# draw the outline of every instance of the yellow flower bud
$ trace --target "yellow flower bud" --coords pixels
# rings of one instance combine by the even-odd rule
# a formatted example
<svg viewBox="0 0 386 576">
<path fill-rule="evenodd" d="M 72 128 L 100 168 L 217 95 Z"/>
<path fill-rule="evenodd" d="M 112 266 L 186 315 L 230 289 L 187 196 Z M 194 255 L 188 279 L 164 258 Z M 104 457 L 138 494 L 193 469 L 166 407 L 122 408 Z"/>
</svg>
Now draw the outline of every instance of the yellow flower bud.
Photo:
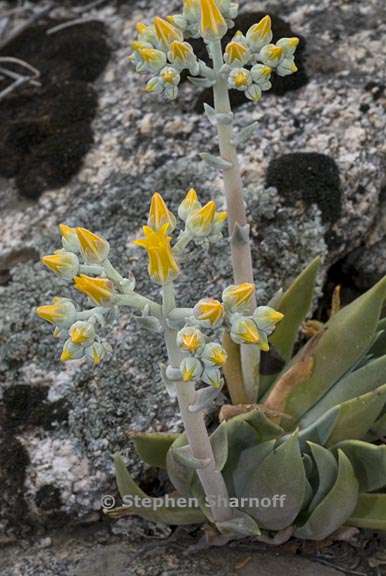
<svg viewBox="0 0 386 576">
<path fill-rule="evenodd" d="M 200 0 L 201 16 L 201 36 L 206 40 L 220 39 L 224 36 L 227 30 L 227 24 L 215 0 Z"/>
<path fill-rule="evenodd" d="M 245 318 L 239 315 L 235 315 L 232 319 L 231 333 L 231 337 L 233 341 L 239 344 L 244 344 L 257 345 L 262 351 L 269 351 L 269 346 L 266 334 L 264 332 L 260 332 L 254 320 L 250 318 Z"/>
<path fill-rule="evenodd" d="M 206 345 L 203 351 L 201 358 L 206 365 L 214 365 L 220 367 L 224 365 L 227 359 L 227 354 L 223 347 L 218 343 L 213 342 Z"/>
<path fill-rule="evenodd" d="M 108 256 L 110 248 L 108 242 L 103 238 L 84 228 L 76 227 L 76 232 L 79 240 L 81 252 L 83 257 L 88 264 L 100 264 L 104 262 Z"/>
<path fill-rule="evenodd" d="M 196 305 L 193 310 L 193 314 L 198 320 L 206 322 L 212 326 L 216 326 L 220 324 L 224 316 L 224 307 L 218 300 L 210 298 L 206 298 L 200 300 Z"/>
<path fill-rule="evenodd" d="M 195 189 L 191 188 L 187 193 L 185 197 L 179 206 L 178 210 L 178 214 L 181 219 L 185 221 L 191 212 L 202 207 L 198 199 L 197 193 Z"/>
<path fill-rule="evenodd" d="M 268 306 L 258 306 L 253 314 L 253 318 L 257 326 L 260 330 L 264 332 L 268 335 L 272 334 L 277 324 L 284 318 L 284 314 Z"/>
<path fill-rule="evenodd" d="M 145 238 L 134 241 L 134 244 L 143 248 L 147 251 L 149 260 L 148 271 L 151 278 L 158 283 L 163 284 L 175 278 L 179 272 L 179 268 L 175 260 L 170 243 L 172 238 L 166 234 L 170 225 L 166 222 L 158 231 L 148 226 L 144 226 L 143 230 Z"/>
<path fill-rule="evenodd" d="M 156 49 L 150 48 L 139 48 L 137 51 L 141 59 L 146 66 L 150 71 L 157 72 L 166 65 L 166 58 L 165 54 L 161 51 Z"/>
<path fill-rule="evenodd" d="M 157 231 L 161 229 L 164 225 L 168 225 L 166 229 L 169 232 L 173 231 L 176 225 L 176 219 L 174 215 L 169 210 L 165 202 L 162 197 L 159 193 L 155 193 L 152 197 L 151 202 L 149 213 L 148 221 L 148 225 L 152 228 Z"/>
<path fill-rule="evenodd" d="M 250 27 L 246 35 L 247 42 L 251 49 L 258 51 L 264 46 L 270 43 L 272 39 L 271 19 L 269 15 L 264 16 L 258 23 Z"/>
<path fill-rule="evenodd" d="M 41 262 L 51 270 L 56 273 L 66 278 L 71 279 L 78 273 L 79 269 L 79 261 L 76 255 L 70 252 L 67 252 L 63 250 L 58 250 L 53 254 L 42 257 Z"/>
<path fill-rule="evenodd" d="M 263 63 L 267 66 L 272 68 L 276 67 L 279 63 L 281 59 L 284 54 L 283 48 L 274 44 L 268 44 L 261 49 L 260 54 L 261 59 Z"/>
<path fill-rule="evenodd" d="M 183 41 L 183 36 L 181 31 L 176 28 L 169 22 L 159 17 L 154 17 L 154 28 L 157 38 L 161 44 L 164 48 L 168 48 L 170 44 L 174 41 Z"/>
<path fill-rule="evenodd" d="M 183 359 L 180 365 L 181 375 L 182 373 L 182 378 L 184 382 L 194 381 L 198 381 L 203 371 L 202 365 L 198 359 L 190 357 Z"/>
<path fill-rule="evenodd" d="M 111 281 L 106 278 L 95 278 L 82 274 L 79 276 L 75 277 L 74 286 L 77 290 L 86 295 L 97 305 L 107 305 L 111 303 L 113 299 L 113 285 Z"/>
<path fill-rule="evenodd" d="M 241 310 L 248 309 L 251 302 L 252 297 L 255 291 L 255 286 L 251 283 L 242 283 L 237 285 L 231 285 L 224 290 L 222 297 L 225 306 L 231 310 Z"/>
<path fill-rule="evenodd" d="M 84 349 L 80 346 L 78 346 L 71 342 L 71 340 L 67 340 L 64 345 L 60 358 L 61 362 L 66 362 L 71 360 L 80 359 L 84 354 Z"/>
<path fill-rule="evenodd" d="M 227 64 L 234 64 L 232 63 L 244 64 L 248 58 L 248 48 L 244 45 L 236 41 L 232 41 L 226 46 L 225 53 L 225 60 Z"/>
<path fill-rule="evenodd" d="M 88 322 L 83 321 L 79 321 L 74 323 L 71 327 L 69 332 L 70 336 L 70 339 L 73 344 L 79 345 L 83 345 L 92 342 L 95 336 L 95 330 L 93 325 Z"/>
<path fill-rule="evenodd" d="M 197 328 L 188 326 L 179 331 L 177 335 L 177 344 L 181 349 L 194 354 L 203 348 L 205 344 L 205 337 L 203 333 Z"/>
<path fill-rule="evenodd" d="M 76 228 L 73 228 L 65 224 L 60 224 L 59 229 L 62 239 L 62 244 L 64 249 L 70 252 L 78 252 L 80 247 L 78 238 L 76 232 Z"/>
<path fill-rule="evenodd" d="M 214 219 L 216 211 L 216 205 L 214 201 L 209 201 L 206 205 L 199 209 L 192 212 L 189 216 L 186 223 L 189 230 L 196 235 L 202 237 L 208 236 L 211 232 Z"/>
<path fill-rule="evenodd" d="M 74 321 L 76 317 L 76 309 L 71 300 L 65 298 L 55 297 L 52 304 L 38 307 L 36 311 L 37 316 L 47 321 L 60 327 L 70 326 Z"/>
</svg>

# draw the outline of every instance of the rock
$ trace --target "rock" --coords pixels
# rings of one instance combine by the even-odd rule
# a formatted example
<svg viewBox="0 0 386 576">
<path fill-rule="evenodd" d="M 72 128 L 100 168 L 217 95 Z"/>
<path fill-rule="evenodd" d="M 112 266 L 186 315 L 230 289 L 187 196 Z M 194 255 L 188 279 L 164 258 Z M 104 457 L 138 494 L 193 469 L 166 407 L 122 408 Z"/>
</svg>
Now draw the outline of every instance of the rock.
<svg viewBox="0 0 386 576">
<path fill-rule="evenodd" d="M 150 196 L 156 191 L 162 193 L 174 212 L 187 189 L 193 185 L 204 200 L 221 198 L 221 177 L 199 160 L 199 151 L 217 152 L 215 133 L 205 117 L 192 111 L 199 94 L 185 83 L 178 100 L 169 105 L 143 93 L 145 78 L 134 72 L 126 60 L 135 22 L 177 9 L 180 2 L 140 2 L 97 8 L 113 40 L 114 48 L 104 73 L 92 83 L 100 106 L 96 114 L 86 115 L 89 129 L 80 120 L 79 130 L 93 130 L 94 143 L 67 181 L 59 180 L 58 187 L 49 179 L 33 200 L 18 197 L 19 181 L 3 178 L 0 182 L 0 263 L 9 253 L 18 254 L 26 250 L 32 257 L 7 260 L 7 279 L 0 287 L 0 342 L 1 422 L 5 432 L 0 451 L 5 489 L 1 495 L 1 530 L 11 533 L 57 521 L 67 525 L 100 511 L 101 494 L 117 494 L 112 471 L 112 453 L 120 451 L 135 476 L 143 470 L 128 441 L 129 430 L 178 430 L 180 423 L 175 406 L 161 385 L 157 364 L 166 355 L 162 341 L 141 330 L 127 309 L 106 328 L 105 334 L 114 349 L 113 359 L 95 369 L 78 362 L 65 365 L 58 363 L 60 352 L 48 326 L 35 317 L 33 309 L 58 294 L 82 300 L 68 284 L 49 273 L 36 260 L 59 247 L 58 224 L 81 225 L 103 234 L 111 244 L 113 262 L 123 274 L 134 271 L 139 291 L 158 299 L 159 289 L 147 279 L 145 258 L 131 243 L 146 220 Z M 328 269 L 358 249 L 358 258 L 377 245 L 377 265 L 371 273 L 372 279 L 386 271 L 384 253 L 384 228 L 379 224 L 381 180 L 378 159 L 384 152 L 385 119 L 383 81 L 379 55 L 383 53 L 384 6 L 381 0 L 372 0 L 363 5 L 342 3 L 333 6 L 302 0 L 289 0 L 277 14 L 306 40 L 308 83 L 295 91 L 264 96 L 257 108 L 250 102 L 240 105 L 235 115 L 238 128 L 249 124 L 252 118 L 258 120 L 257 135 L 241 148 L 240 155 L 251 227 L 258 303 L 266 302 L 278 288 L 287 284 L 317 254 L 325 260 L 318 284 L 320 293 Z M 179 303 L 192 306 L 202 296 L 218 296 L 231 278 L 226 239 L 207 253 L 199 248 L 191 249 L 178 282 Z M 289 154 L 310 154 L 319 161 L 315 178 L 326 164 L 331 175 L 330 204 L 340 198 L 340 205 L 329 206 L 319 192 L 303 188 L 298 201 L 282 191 L 282 184 L 265 185 L 270 163 Z M 242 11 L 254 12 L 255 2 L 242 2 Z M 54 177 L 62 157 L 53 155 Z M 42 156 L 31 180 L 36 183 Z M 371 231 L 376 228 L 376 244 L 371 244 Z M 334 163 L 338 167 L 340 183 L 338 188 Z M 99 68 L 97 53 L 91 70 Z"/>
</svg>

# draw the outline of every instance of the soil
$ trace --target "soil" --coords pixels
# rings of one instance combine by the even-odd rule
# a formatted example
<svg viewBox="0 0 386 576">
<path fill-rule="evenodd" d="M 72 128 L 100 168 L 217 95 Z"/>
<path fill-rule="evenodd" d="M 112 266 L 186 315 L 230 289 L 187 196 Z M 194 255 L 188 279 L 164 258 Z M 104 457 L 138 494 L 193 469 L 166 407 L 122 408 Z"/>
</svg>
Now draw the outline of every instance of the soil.
<svg viewBox="0 0 386 576">
<path fill-rule="evenodd" d="M 248 541 L 233 542 L 222 548 L 208 548 L 201 544 L 198 535 L 183 529 L 178 529 L 171 533 L 161 531 L 154 525 L 134 521 L 121 527 L 121 533 L 105 522 L 61 531 L 54 530 L 33 541 L 23 540 L 3 546 L 0 562 L 0 572 L 2 576 L 185 576 L 193 574 L 205 576 L 275 576 L 284 573 L 288 576 L 336 576 L 342 574 L 357 576 L 381 576 L 386 574 L 385 537 L 364 532 L 352 537 L 350 541 L 307 543 L 293 540 L 279 547 Z"/>
</svg>

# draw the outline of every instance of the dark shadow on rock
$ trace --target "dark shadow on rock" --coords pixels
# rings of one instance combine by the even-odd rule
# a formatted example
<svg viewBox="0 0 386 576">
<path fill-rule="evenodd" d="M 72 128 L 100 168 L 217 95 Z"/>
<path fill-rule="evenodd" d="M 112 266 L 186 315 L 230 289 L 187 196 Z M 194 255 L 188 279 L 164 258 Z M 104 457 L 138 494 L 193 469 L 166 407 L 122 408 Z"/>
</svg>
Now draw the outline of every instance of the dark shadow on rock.
<svg viewBox="0 0 386 576">
<path fill-rule="evenodd" d="M 92 85 L 107 65 L 110 55 L 104 24 L 96 21 L 70 27 L 48 35 L 46 31 L 56 25 L 58 21 L 51 21 L 42 25 L 31 27 L 0 51 L 0 56 L 12 56 L 28 62 L 40 71 L 41 87 L 28 87 L 10 94 L 0 105 L 0 175 L 7 178 L 14 177 L 20 194 L 27 198 L 36 199 L 45 189 L 54 189 L 64 185 L 79 171 L 84 157 L 93 144 L 93 133 L 91 123 L 95 116 L 98 104 L 97 94 Z M 0 88 L 4 88 L 6 84 L 2 79 Z M 10 70 L 13 65 L 6 64 Z M 20 72 L 20 68 L 13 68 Z"/>
<path fill-rule="evenodd" d="M 321 211 L 323 223 L 334 224 L 341 216 L 342 206 L 342 195 L 340 181 L 339 170 L 334 160 L 326 155 L 312 152 L 308 153 L 300 152 L 283 155 L 272 160 L 268 166 L 265 183 L 267 187 L 275 187 L 287 204 L 293 205 L 300 200 L 307 205 L 317 204 Z"/>
<path fill-rule="evenodd" d="M 271 94 L 280 96 L 290 91 L 296 90 L 307 84 L 309 80 L 305 68 L 305 53 L 306 41 L 304 37 L 292 29 L 290 25 L 281 18 L 270 13 L 272 21 L 273 43 L 283 37 L 289 37 L 296 36 L 300 38 L 300 42 L 296 52 L 295 60 L 298 67 L 298 73 L 284 77 L 280 77 L 274 74 L 272 78 L 272 89 L 264 94 L 264 96 Z M 256 12 L 248 13 L 242 13 L 236 18 L 234 27 L 225 36 L 222 40 L 223 48 L 232 39 L 236 31 L 240 30 L 245 34 L 249 28 L 260 20 L 268 13 L 264 12 Z M 195 112 L 201 113 L 203 109 L 203 104 L 207 103 L 213 106 L 213 99 L 212 88 L 202 91 L 194 105 Z M 189 40 L 194 49 L 195 54 L 209 65 L 209 61 L 205 44 L 201 39 L 194 40 Z M 243 92 L 234 90 L 230 91 L 231 104 L 233 109 L 248 101 Z"/>
</svg>

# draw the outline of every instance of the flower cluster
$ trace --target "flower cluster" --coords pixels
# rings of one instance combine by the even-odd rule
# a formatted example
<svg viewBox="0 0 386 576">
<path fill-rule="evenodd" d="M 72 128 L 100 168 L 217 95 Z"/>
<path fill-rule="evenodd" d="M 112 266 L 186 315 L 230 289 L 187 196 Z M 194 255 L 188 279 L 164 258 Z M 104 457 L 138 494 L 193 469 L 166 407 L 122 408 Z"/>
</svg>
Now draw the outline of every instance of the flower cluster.
<svg viewBox="0 0 386 576">
<path fill-rule="evenodd" d="M 51 304 L 40 306 L 35 310 L 38 316 L 55 326 L 54 336 L 64 340 L 61 356 L 62 361 L 79 359 L 84 357 L 88 358 L 95 364 L 99 364 L 111 350 L 110 345 L 102 340 L 97 334 L 96 330 L 97 326 L 104 326 L 104 317 L 114 304 L 117 291 L 113 281 L 106 276 L 104 268 L 107 262 L 110 248 L 108 242 L 100 236 L 82 227 L 73 228 L 61 223 L 60 230 L 62 241 L 62 249 L 42 258 L 42 263 L 55 273 L 74 282 L 74 287 L 80 292 L 87 296 L 90 302 L 94 307 L 80 312 L 74 302 L 68 298 L 55 297 Z"/>
<path fill-rule="evenodd" d="M 208 328 L 215 331 L 223 325 L 229 330 L 232 340 L 238 344 L 255 345 L 263 351 L 269 351 L 268 337 L 273 333 L 278 322 L 282 320 L 283 314 L 268 306 L 259 306 L 250 315 L 250 307 L 255 288 L 253 284 L 247 283 L 232 285 L 223 290 L 222 301 L 211 298 L 205 298 L 200 300 L 193 309 L 193 316 L 187 319 L 185 326 L 177 333 L 177 346 L 188 355 L 181 361 L 180 369 L 183 381 L 201 381 L 216 388 L 221 388 L 223 381 L 221 374 L 221 370 L 227 359 L 227 354 L 223 347 L 216 341 L 207 337 L 203 330 Z"/>
<path fill-rule="evenodd" d="M 253 345 L 257 346 L 263 351 L 269 351 L 268 337 L 272 334 L 276 326 L 284 317 L 282 313 L 268 306 L 258 306 L 251 315 L 250 310 L 251 300 L 255 290 L 255 286 L 250 283 L 244 283 L 237 285 L 232 285 L 226 288 L 223 293 L 223 301 L 230 330 L 230 336 L 235 343 Z"/>
<path fill-rule="evenodd" d="M 296 72 L 297 68 L 294 59 L 294 55 L 299 42 L 298 37 L 282 38 L 273 45 L 272 40 L 271 18 L 267 15 L 256 24 L 250 27 L 245 35 L 238 30 L 225 49 L 224 60 L 225 64 L 222 69 L 222 73 L 227 80 L 229 88 L 243 91 L 250 100 L 257 102 L 261 98 L 262 92 L 271 89 L 271 77 L 273 70 L 280 76 L 285 76 Z"/>
<path fill-rule="evenodd" d="M 143 71 L 155 74 L 148 82 L 146 86 L 146 92 L 162 94 L 165 98 L 172 100 L 177 97 L 181 71 L 187 69 L 194 76 L 200 73 L 200 66 L 190 44 L 184 41 L 182 31 L 166 20 L 156 16 L 151 26 L 139 22 L 136 27 L 138 36 L 136 41 L 131 44 L 133 52 L 129 58 L 136 66 L 137 71 Z"/>
<path fill-rule="evenodd" d="M 255 102 L 259 101 L 263 91 L 271 89 L 271 76 L 274 71 L 280 76 L 285 76 L 298 71 L 293 57 L 300 40 L 296 37 L 283 38 L 272 44 L 271 18 L 267 15 L 249 28 L 245 35 L 238 30 L 226 47 L 223 56 L 222 67 L 211 68 L 195 56 L 192 46 L 186 39 L 202 37 L 207 44 L 211 58 L 211 42 L 220 40 L 234 25 L 233 21 L 238 11 L 237 3 L 226 0 L 184 0 L 182 13 L 168 16 L 166 20 L 159 17 L 154 18 L 153 24 L 147 25 L 141 22 L 136 25 L 137 39 L 132 44 L 133 53 L 129 57 L 136 66 L 137 71 L 155 73 L 146 86 L 146 92 L 161 94 L 171 100 L 176 98 L 183 69 L 190 72 L 192 83 L 204 86 L 212 86 L 221 78 L 226 80 L 228 88 L 244 92 L 249 99 Z"/>
</svg>

